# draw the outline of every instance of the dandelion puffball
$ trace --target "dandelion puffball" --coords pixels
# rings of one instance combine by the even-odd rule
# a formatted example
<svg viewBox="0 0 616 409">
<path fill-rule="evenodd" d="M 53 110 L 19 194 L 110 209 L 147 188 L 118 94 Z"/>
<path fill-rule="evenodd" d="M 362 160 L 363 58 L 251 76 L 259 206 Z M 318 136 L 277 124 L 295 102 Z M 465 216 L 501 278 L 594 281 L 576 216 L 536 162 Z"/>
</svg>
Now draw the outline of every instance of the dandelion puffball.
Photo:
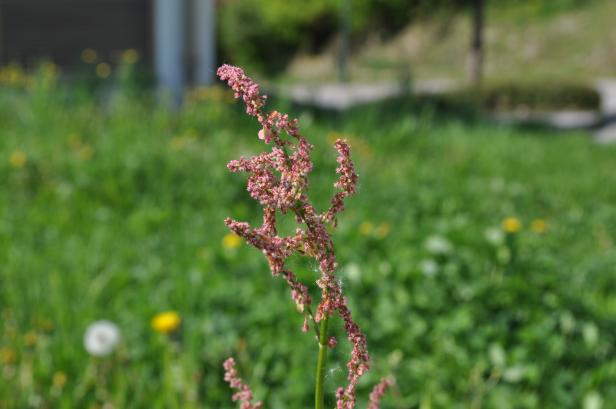
<svg viewBox="0 0 616 409">
<path fill-rule="evenodd" d="M 90 355 L 99 357 L 108 355 L 113 352 L 121 340 L 121 336 L 119 328 L 112 322 L 105 320 L 99 320 L 101 321 L 96 321 L 89 325 L 84 336 L 84 347 Z"/>
</svg>

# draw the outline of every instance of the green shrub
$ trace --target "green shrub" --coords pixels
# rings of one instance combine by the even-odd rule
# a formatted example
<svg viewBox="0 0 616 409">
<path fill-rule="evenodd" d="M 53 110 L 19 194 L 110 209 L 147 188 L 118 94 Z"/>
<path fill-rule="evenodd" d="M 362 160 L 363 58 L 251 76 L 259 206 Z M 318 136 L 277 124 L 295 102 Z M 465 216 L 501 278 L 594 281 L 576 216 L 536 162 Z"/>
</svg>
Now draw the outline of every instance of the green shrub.
<svg viewBox="0 0 616 409">
<path fill-rule="evenodd" d="M 223 59 L 262 72 L 277 72 L 283 69 L 291 56 L 301 49 L 311 47 L 313 41 L 329 37 L 334 30 L 336 22 L 334 8 L 331 2 L 324 0 L 306 2 L 300 7 L 291 6 L 288 1 L 276 0 L 265 2 L 261 0 L 228 1 L 220 9 L 220 17 L 219 36 L 222 47 Z"/>
<path fill-rule="evenodd" d="M 284 0 L 229 0 L 222 3 L 219 9 L 219 40 L 223 61 L 249 67 L 251 71 L 257 70 L 262 73 L 275 74 L 281 72 L 293 56 L 299 51 L 318 52 L 338 33 L 340 20 L 340 6 L 343 1 L 349 1 L 351 5 L 351 15 L 349 19 L 354 37 L 361 40 L 366 33 L 393 34 L 416 20 L 440 19 L 453 13 L 465 16 L 469 2 L 465 0 L 318 0 L 305 1 L 300 5 Z M 498 0 L 486 2 L 489 9 L 524 21 L 530 17 L 549 16 L 588 4 L 582 0 Z"/>
<path fill-rule="evenodd" d="M 573 109 L 588 110 L 599 110 L 601 101 L 599 94 L 595 88 L 586 85 L 553 83 L 529 84 L 509 84 L 488 84 L 478 89 L 465 89 L 444 95 L 444 99 L 452 103 L 469 104 L 491 111 L 507 111 L 519 109 L 538 110 L 548 111 Z"/>
</svg>

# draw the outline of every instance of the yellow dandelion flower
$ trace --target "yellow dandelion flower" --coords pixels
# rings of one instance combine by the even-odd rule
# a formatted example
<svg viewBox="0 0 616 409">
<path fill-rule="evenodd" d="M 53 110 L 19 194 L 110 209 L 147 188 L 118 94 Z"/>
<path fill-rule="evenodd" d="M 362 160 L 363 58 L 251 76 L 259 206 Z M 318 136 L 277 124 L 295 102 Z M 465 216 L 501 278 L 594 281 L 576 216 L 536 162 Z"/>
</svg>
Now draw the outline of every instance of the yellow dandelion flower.
<svg viewBox="0 0 616 409">
<path fill-rule="evenodd" d="M 373 224 L 371 222 L 363 221 L 359 226 L 359 231 L 361 235 L 366 236 L 370 235 L 373 232 L 374 228 Z"/>
<path fill-rule="evenodd" d="M 131 48 L 126 50 L 122 53 L 122 61 L 127 64 L 135 64 L 139 59 L 139 54 L 136 50 Z"/>
<path fill-rule="evenodd" d="M 209 249 L 206 247 L 202 247 L 198 249 L 196 254 L 198 258 L 205 261 L 209 260 L 210 255 L 209 253 Z"/>
<path fill-rule="evenodd" d="M 6 338 L 10 339 L 8 340 L 12 340 L 16 339 L 17 335 L 18 335 L 17 331 L 15 327 L 11 325 L 7 325 L 7 326 L 4 331 L 5 331 Z"/>
<path fill-rule="evenodd" d="M 93 155 L 94 154 L 94 150 L 91 146 L 87 145 L 83 145 L 78 151 L 78 155 L 81 160 L 86 161 L 90 159 Z"/>
<path fill-rule="evenodd" d="M 15 168 L 23 168 L 27 162 L 27 158 L 26 154 L 22 151 L 14 151 L 10 156 L 9 160 L 11 165 Z"/>
<path fill-rule="evenodd" d="M 38 336 L 35 332 L 31 331 L 28 331 L 24 336 L 24 341 L 27 346 L 31 347 L 35 346 L 38 340 Z"/>
<path fill-rule="evenodd" d="M 332 131 L 328 133 L 327 137 L 327 141 L 332 144 L 335 143 L 336 140 L 344 137 L 345 136 L 340 133 L 335 131 Z"/>
<path fill-rule="evenodd" d="M 152 328 L 156 331 L 163 334 L 169 334 L 173 332 L 178 329 L 181 324 L 181 317 L 177 312 L 173 311 L 167 311 L 158 314 L 152 319 L 151 324 Z"/>
<path fill-rule="evenodd" d="M 505 218 L 502 222 L 502 228 L 506 233 L 510 233 L 511 234 L 516 233 L 520 231 L 522 226 L 521 222 L 518 218 L 512 217 L 507 217 L 509 218 Z"/>
<path fill-rule="evenodd" d="M 392 228 L 390 223 L 388 222 L 382 222 L 376 229 L 375 233 L 378 239 L 383 239 L 388 236 L 391 231 Z"/>
<path fill-rule="evenodd" d="M 98 63 L 95 70 L 98 77 L 104 79 L 108 78 L 111 74 L 112 70 L 110 65 L 107 63 Z"/>
<path fill-rule="evenodd" d="M 345 134 L 334 131 L 330 131 L 327 136 L 327 141 L 333 145 L 337 139 L 344 139 L 351 145 L 352 149 L 352 153 L 354 152 L 365 158 L 370 158 L 373 152 L 371 146 L 359 138 L 350 134 Z"/>
<path fill-rule="evenodd" d="M 225 249 L 229 249 L 229 250 L 238 248 L 241 244 L 242 240 L 239 236 L 233 233 L 228 233 L 223 237 L 222 241 L 222 245 Z"/>
<path fill-rule="evenodd" d="M 49 332 L 53 331 L 54 327 L 54 322 L 48 319 L 43 319 L 39 322 L 39 326 L 42 331 Z"/>
<path fill-rule="evenodd" d="M 183 137 L 189 142 L 194 142 L 197 138 L 199 134 L 197 130 L 193 128 L 189 128 L 183 133 Z"/>
<path fill-rule="evenodd" d="M 51 77 L 49 78 L 57 77 L 60 73 L 60 69 L 57 65 L 52 62 L 47 61 L 49 62 L 44 62 L 40 67 L 40 72 L 46 77 Z"/>
<path fill-rule="evenodd" d="M 67 381 L 67 376 L 64 372 L 60 371 L 58 371 L 53 374 L 52 382 L 54 387 L 60 389 L 64 387 Z"/>
<path fill-rule="evenodd" d="M 177 151 L 185 148 L 187 144 L 187 140 L 183 137 L 179 136 L 175 137 L 173 137 L 169 142 L 169 143 L 172 149 Z"/>
<path fill-rule="evenodd" d="M 80 148 L 82 144 L 82 143 L 81 139 L 79 135 L 75 133 L 73 133 L 68 136 L 68 142 L 71 148 L 76 149 Z"/>
<path fill-rule="evenodd" d="M 83 50 L 81 54 L 81 58 L 84 63 L 90 64 L 94 63 L 97 59 L 98 57 L 97 53 L 94 49 L 90 48 L 87 48 Z"/>
<path fill-rule="evenodd" d="M 19 67 L 14 65 L 10 65 L 0 69 L 0 81 L 1 83 L 13 86 L 22 86 L 26 85 L 30 81 L 30 77 Z"/>
<path fill-rule="evenodd" d="M 545 220 L 541 219 L 536 219 L 532 221 L 531 225 L 531 229 L 536 233 L 540 234 L 544 233 L 547 229 L 547 224 Z"/>
<path fill-rule="evenodd" d="M 5 365 L 9 365 L 15 362 L 16 358 L 16 352 L 12 349 L 8 347 L 2 347 L 4 348 L 0 348 L 0 362 Z"/>
</svg>

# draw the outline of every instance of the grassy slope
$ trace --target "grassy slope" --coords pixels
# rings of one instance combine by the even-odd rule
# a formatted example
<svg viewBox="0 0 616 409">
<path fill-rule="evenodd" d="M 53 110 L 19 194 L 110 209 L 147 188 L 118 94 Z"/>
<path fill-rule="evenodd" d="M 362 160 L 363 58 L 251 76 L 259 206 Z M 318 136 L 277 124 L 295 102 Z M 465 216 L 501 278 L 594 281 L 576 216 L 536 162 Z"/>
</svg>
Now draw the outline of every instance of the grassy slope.
<svg viewBox="0 0 616 409">
<path fill-rule="evenodd" d="M 613 23 L 613 17 L 616 13 L 616 3 L 609 0 L 596 0 L 574 9 L 546 15 L 538 15 L 531 7 L 521 8 L 517 6 L 490 7 L 487 18 L 486 43 L 486 78 L 490 81 L 554 81 L 559 80 L 592 81 L 598 78 L 616 76 L 616 30 Z M 354 78 L 360 81 L 372 81 L 376 79 L 391 79 L 397 72 L 392 69 L 375 69 L 369 67 L 377 65 L 394 67 L 405 63 L 417 79 L 446 78 L 461 81 L 465 80 L 466 56 L 469 40 L 469 24 L 467 16 L 461 16 L 447 25 L 437 18 L 433 21 L 411 25 L 396 37 L 385 42 L 369 41 L 361 47 L 353 62 L 352 69 Z M 331 53 L 317 57 L 299 57 L 290 70 L 291 77 L 304 79 L 335 78 L 334 58 Z"/>
<path fill-rule="evenodd" d="M 261 255 L 247 247 L 223 249 L 224 216 L 258 220 L 258 209 L 244 192 L 244 176 L 229 176 L 224 165 L 228 159 L 260 150 L 254 123 L 242 119 L 241 110 L 216 101 L 191 105 L 177 115 L 132 101 L 102 108 L 88 100 L 67 102 L 57 90 L 28 97 L 0 94 L 0 215 L 0 347 L 17 354 L 0 362 L 0 407 L 23 408 L 29 400 L 46 402 L 42 407 L 84 407 L 110 401 L 117 407 L 233 407 L 221 379 L 221 361 L 235 354 L 247 378 L 272 409 L 310 406 L 314 343 L 299 331 L 301 323 L 280 280 L 272 281 Z M 584 396 L 596 389 L 608 402 L 616 399 L 612 358 L 616 352 L 612 321 L 616 308 L 613 299 L 616 226 L 614 148 L 594 146 L 583 134 L 561 136 L 447 120 L 427 112 L 410 115 L 404 106 L 366 109 L 330 120 L 302 113 L 303 128 L 317 147 L 313 195 L 324 206 L 333 180 L 334 154 L 327 146 L 334 130 L 349 138 L 355 148 L 361 180 L 358 197 L 352 200 L 335 236 L 344 281 L 354 312 L 368 334 L 375 362 L 371 381 L 391 372 L 399 377 L 399 389 L 386 407 L 411 407 L 460 408 L 481 402 L 488 408 L 579 407 Z M 93 319 L 109 318 L 122 326 L 124 345 L 114 358 L 103 360 L 90 359 L 81 346 L 83 330 Z M 173 352 L 148 326 L 152 315 L 167 308 L 179 311 L 184 320 L 182 336 Z M 507 216 L 520 216 L 525 229 L 509 242 L 489 242 L 484 233 Z M 431 236 L 447 241 L 451 250 L 437 254 L 425 246 Z M 540 236 L 527 228 L 533 218 L 546 218 L 549 232 Z M 29 157 L 23 169 L 10 166 L 9 156 L 19 149 Z M 344 381 L 344 372 L 338 369 L 327 378 L 329 390 Z M 314 266 L 296 263 L 301 276 L 312 281 Z M 59 370 L 68 376 L 64 388 L 50 386 Z M 506 256 L 515 248 L 515 262 Z M 362 399 L 370 385 L 362 384 Z"/>
</svg>

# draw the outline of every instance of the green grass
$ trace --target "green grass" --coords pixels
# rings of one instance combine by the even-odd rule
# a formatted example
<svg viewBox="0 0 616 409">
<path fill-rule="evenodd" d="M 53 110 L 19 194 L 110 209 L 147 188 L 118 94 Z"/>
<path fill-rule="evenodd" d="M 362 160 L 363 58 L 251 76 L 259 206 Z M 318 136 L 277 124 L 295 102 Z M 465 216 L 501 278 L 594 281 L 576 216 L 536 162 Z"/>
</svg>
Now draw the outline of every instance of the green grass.
<svg viewBox="0 0 616 409">
<path fill-rule="evenodd" d="M 272 279 L 262 255 L 245 244 L 235 249 L 223 248 L 226 215 L 255 222 L 260 211 L 245 191 L 245 175 L 230 175 L 224 165 L 232 158 L 261 151 L 256 124 L 245 117 L 240 106 L 227 104 L 228 96 L 213 91 L 205 101 L 189 103 L 177 113 L 144 101 L 118 96 L 100 103 L 86 93 L 46 84 L 27 91 L 5 88 L 0 94 L 0 408 L 94 408 L 109 403 L 118 408 L 232 408 L 229 390 L 222 380 L 222 360 L 234 354 L 244 376 L 272 409 L 311 407 L 316 350 L 314 338 L 301 332 L 302 317 L 296 313 L 283 281 Z M 429 108 L 417 109 L 402 102 L 398 105 L 366 107 L 334 118 L 299 110 L 303 131 L 316 146 L 312 196 L 319 207 L 325 207 L 334 182 L 335 153 L 329 140 L 337 133 L 350 138 L 360 175 L 360 187 L 334 234 L 344 286 L 357 319 L 367 334 L 375 365 L 360 389 L 362 408 L 371 384 L 384 375 L 395 374 L 399 384 L 385 401 L 384 408 L 579 408 L 588 396 L 601 396 L 605 403 L 616 401 L 615 264 L 616 198 L 613 147 L 598 147 L 584 134 L 558 134 L 494 126 L 446 116 Z M 91 321 L 104 318 L 116 322 L 124 333 L 121 348 L 109 358 L 90 358 L 82 346 L 83 331 Z M 164 310 L 176 310 L 183 318 L 182 330 L 169 339 L 151 330 L 151 317 Z M 336 386 L 344 383 L 344 356 L 349 346 L 343 341 L 332 354 L 326 384 L 330 401 Z M 521 220 L 524 228 L 517 234 L 502 236 L 501 219 L 514 216 Z M 314 266 L 295 260 L 295 269 L 304 280 L 315 281 Z M 534 219 L 545 219 L 549 228 L 542 235 L 529 229 Z M 21 168 L 14 154 L 20 151 L 28 158 Z M 340 322 L 329 325 L 341 336 Z"/>
</svg>

